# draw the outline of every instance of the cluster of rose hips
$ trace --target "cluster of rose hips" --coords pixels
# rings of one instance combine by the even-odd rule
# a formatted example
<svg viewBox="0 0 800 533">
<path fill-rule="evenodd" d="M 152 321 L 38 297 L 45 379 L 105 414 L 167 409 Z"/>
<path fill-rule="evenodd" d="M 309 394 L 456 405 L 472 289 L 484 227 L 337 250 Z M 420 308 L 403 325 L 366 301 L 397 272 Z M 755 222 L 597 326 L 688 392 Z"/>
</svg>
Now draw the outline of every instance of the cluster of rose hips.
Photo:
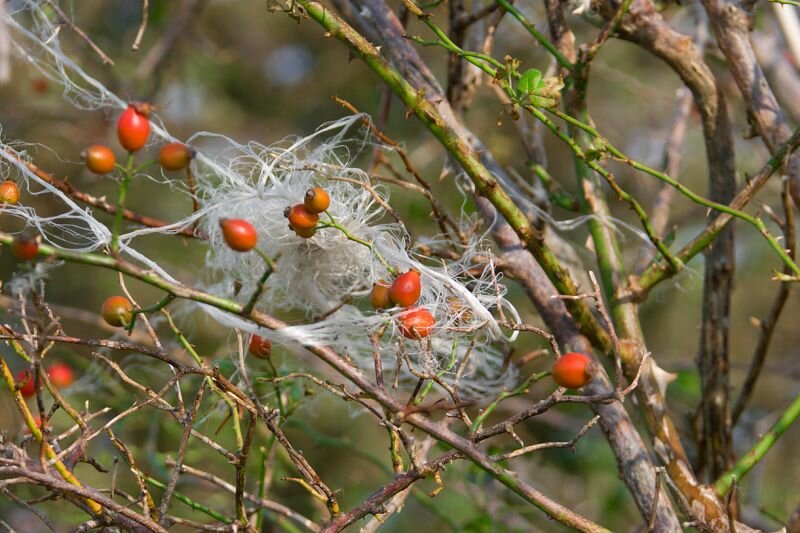
<svg viewBox="0 0 800 533">
<path fill-rule="evenodd" d="M 330 196 L 322 187 L 314 187 L 307 191 L 304 198 L 304 203 L 295 205 L 286 209 L 284 215 L 288 218 L 290 227 L 298 236 L 309 238 L 314 235 L 319 218 L 319 214 L 327 210 L 330 205 Z M 223 237 L 227 245 L 233 250 L 239 252 L 246 252 L 255 248 L 258 240 L 257 230 L 249 221 L 242 219 L 221 219 L 219 222 Z M 267 359 L 271 358 L 272 342 L 256 334 L 251 336 L 248 348 L 249 354 L 258 359 Z"/>
<path fill-rule="evenodd" d="M 120 116 L 117 122 L 117 134 L 120 145 L 131 154 L 138 151 L 146 145 L 150 132 L 149 116 L 152 111 L 152 105 L 145 103 L 131 103 Z M 88 169 L 95 174 L 107 174 L 113 171 L 117 165 L 116 158 L 113 151 L 107 146 L 99 144 L 88 146 L 81 154 Z M 174 142 L 164 145 L 161 149 L 159 155 L 159 163 L 165 170 L 174 171 L 182 170 L 188 166 L 195 154 L 192 149 L 181 143 Z"/>
<path fill-rule="evenodd" d="M 284 215 L 288 218 L 290 227 L 298 236 L 309 238 L 314 235 L 319 218 L 319 214 L 325 211 L 330 205 L 330 198 L 327 192 L 321 187 L 310 188 L 306 193 L 303 204 L 297 204 L 286 209 Z M 243 219 L 221 219 L 219 222 L 225 242 L 233 250 L 239 252 L 246 252 L 256 247 L 258 238 L 256 229 L 251 223 Z"/>
<path fill-rule="evenodd" d="M 370 304 L 377 310 L 389 309 L 395 305 L 408 308 L 398 318 L 398 326 L 402 335 L 410 339 L 421 339 L 429 336 L 433 329 L 436 322 L 434 317 L 427 309 L 415 306 L 421 294 L 421 282 L 420 273 L 414 270 L 410 270 L 398 276 L 390 285 L 385 280 L 380 280 L 374 284 L 370 294 Z"/>
<path fill-rule="evenodd" d="M 326 211 L 330 205 L 330 198 L 327 192 L 321 187 L 315 187 L 307 190 L 305 194 L 303 203 L 296 204 L 286 209 L 283 215 L 288 219 L 290 228 L 299 236 L 305 238 L 310 238 L 315 234 L 317 225 L 319 221 L 319 214 Z"/>
<path fill-rule="evenodd" d="M 144 147 L 150 134 L 150 124 L 148 118 L 153 106 L 145 103 L 132 103 L 120 116 L 117 123 L 117 134 L 120 145 L 130 153 L 136 152 Z M 107 145 L 94 144 L 82 151 L 81 155 L 90 171 L 97 174 L 109 174 L 117 167 L 116 155 Z M 194 150 L 181 143 L 173 142 L 162 146 L 159 155 L 159 162 L 162 168 L 169 171 L 178 171 L 188 167 L 195 154 Z M 27 261 L 34 259 L 38 255 L 40 238 L 32 233 L 24 233 L 15 237 L 11 247 L 12 254 L 20 260 Z M 16 183 L 10 179 L 0 183 L 0 204 L 16 204 L 20 197 L 20 191 Z"/>
<path fill-rule="evenodd" d="M 56 388 L 60 389 L 68 387 L 74 382 L 74 374 L 70 366 L 62 362 L 57 362 L 45 370 L 51 382 Z M 28 398 L 34 396 L 36 389 L 33 376 L 29 370 L 23 370 L 18 376 L 17 381 L 21 385 L 19 389 L 24 398 Z"/>
</svg>

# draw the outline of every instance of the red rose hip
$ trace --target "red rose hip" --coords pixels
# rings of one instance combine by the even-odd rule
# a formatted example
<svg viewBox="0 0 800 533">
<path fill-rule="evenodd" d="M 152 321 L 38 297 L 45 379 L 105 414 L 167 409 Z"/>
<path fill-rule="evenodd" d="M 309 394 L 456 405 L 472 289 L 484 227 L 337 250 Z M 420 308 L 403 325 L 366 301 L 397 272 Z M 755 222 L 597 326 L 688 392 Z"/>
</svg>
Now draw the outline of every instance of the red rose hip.
<svg viewBox="0 0 800 533">
<path fill-rule="evenodd" d="M 48 376 L 53 385 L 57 388 L 60 389 L 68 387 L 74 382 L 74 374 L 70 366 L 62 362 L 56 362 L 47 371 Z"/>
<path fill-rule="evenodd" d="M 392 307 L 392 301 L 390 297 L 390 285 L 383 280 L 380 280 L 374 284 L 370 294 L 370 303 L 374 309 L 379 310 L 387 309 Z"/>
<path fill-rule="evenodd" d="M 269 359 L 271 355 L 272 344 L 270 340 L 254 334 L 251 338 L 248 349 L 249 353 L 254 357 L 261 359 Z"/>
<path fill-rule="evenodd" d="M 24 261 L 28 261 L 33 259 L 37 256 L 39 248 L 38 238 L 34 235 L 29 233 L 23 233 L 16 236 L 12 242 L 10 247 L 13 255 L 18 259 Z"/>
<path fill-rule="evenodd" d="M 221 219 L 219 223 L 222 230 L 224 240 L 231 249 L 240 252 L 245 252 L 254 248 L 257 244 L 258 236 L 256 231 L 252 224 L 243 219 Z"/>
<path fill-rule="evenodd" d="M 319 220 L 319 215 L 308 210 L 308 208 L 303 204 L 297 204 L 286 210 L 285 215 L 289 221 L 290 227 L 296 232 L 303 230 L 311 230 L 315 228 Z"/>
<path fill-rule="evenodd" d="M 139 150 L 145 146 L 150 132 L 150 125 L 146 111 L 148 110 L 149 106 L 143 105 L 130 104 L 127 108 L 120 116 L 117 123 L 117 133 L 120 144 L 129 152 L 134 152 Z"/>
<path fill-rule="evenodd" d="M 186 168 L 190 163 L 195 154 L 194 150 L 181 143 L 175 142 L 164 145 L 160 150 L 159 155 L 159 162 L 162 168 L 171 171 L 177 171 Z"/>
<path fill-rule="evenodd" d="M 314 187 L 307 191 L 304 198 L 304 205 L 311 213 L 321 213 L 328 209 L 330 202 L 330 198 L 327 192 L 322 187 Z"/>
<path fill-rule="evenodd" d="M 104 320 L 111 326 L 120 327 L 130 324 L 133 318 L 133 305 L 128 299 L 123 296 L 111 296 L 103 302 L 101 314 Z"/>
<path fill-rule="evenodd" d="M 110 173 L 114 170 L 116 162 L 116 158 L 112 150 L 106 145 L 91 145 L 82 151 L 81 156 L 84 160 L 87 167 L 91 172 L 101 175 Z"/>
<path fill-rule="evenodd" d="M 6 180 L 0 184 L 0 203 L 11 204 L 15 204 L 19 201 L 20 193 L 19 189 L 15 182 L 11 180 Z"/>
<path fill-rule="evenodd" d="M 419 272 L 411 270 L 396 278 L 392 284 L 390 290 L 390 297 L 393 302 L 399 306 L 408 307 L 416 303 L 420 297 L 421 291 L 421 282 Z"/>
<path fill-rule="evenodd" d="M 35 392 L 35 385 L 32 373 L 28 370 L 24 370 L 18 374 L 17 379 L 17 386 L 19 386 L 19 390 L 24 398 L 28 398 L 34 396 Z"/>
<path fill-rule="evenodd" d="M 412 307 L 398 317 L 399 329 L 402 335 L 410 339 L 420 339 L 428 337 L 434 328 L 436 321 L 432 314 L 425 308 Z"/>
<path fill-rule="evenodd" d="M 552 368 L 552 375 L 555 382 L 560 386 L 571 389 L 578 389 L 583 387 L 589 383 L 597 371 L 596 363 L 593 362 L 591 358 L 583 354 L 575 352 L 571 352 L 563 355 L 555 362 Z"/>
</svg>

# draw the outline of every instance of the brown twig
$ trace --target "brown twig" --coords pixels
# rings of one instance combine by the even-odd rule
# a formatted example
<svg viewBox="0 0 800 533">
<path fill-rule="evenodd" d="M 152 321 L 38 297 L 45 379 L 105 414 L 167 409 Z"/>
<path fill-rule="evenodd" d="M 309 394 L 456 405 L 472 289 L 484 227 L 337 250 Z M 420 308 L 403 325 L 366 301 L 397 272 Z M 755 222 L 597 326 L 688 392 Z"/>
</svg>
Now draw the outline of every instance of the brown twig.
<svg viewBox="0 0 800 533">
<path fill-rule="evenodd" d="M 113 66 L 115 62 L 103 52 L 84 31 L 79 28 L 63 11 L 56 2 L 49 0 L 44 0 L 57 14 L 62 24 L 66 25 L 82 39 L 100 58 L 103 63 Z"/>
<path fill-rule="evenodd" d="M 703 0 L 702 3 L 709 15 L 709 20 L 715 32 L 717 43 L 725 56 L 732 75 L 744 100 L 752 124 L 772 155 L 791 135 L 789 124 L 758 61 L 751 42 L 751 32 L 753 24 L 752 3 L 738 0 Z M 791 193 L 796 206 L 800 206 L 800 153 L 791 156 L 787 163 L 787 172 L 791 185 Z"/>
<path fill-rule="evenodd" d="M 246 500 L 260 507 L 274 512 L 283 515 L 309 530 L 315 532 L 322 529 L 310 519 L 291 509 L 279 503 L 269 500 L 260 498 L 248 492 L 244 492 L 243 495 Z M 237 491 L 236 486 L 219 477 L 197 468 L 184 464 L 180 466 L 181 472 L 210 482 L 219 487 L 233 494 Z M 175 467 L 175 460 L 168 458 L 166 462 L 167 466 Z"/>
<path fill-rule="evenodd" d="M 149 16 L 149 0 L 142 0 L 142 13 L 141 22 L 134 41 L 132 48 L 134 52 L 139 50 L 141 45 L 141 41 L 146 30 L 148 22 Z"/>
<path fill-rule="evenodd" d="M 529 453 L 545 449 L 558 448 L 567 448 L 574 451 L 578 442 L 599 420 L 599 415 L 595 415 L 592 419 L 583 426 L 573 438 L 568 441 L 558 442 L 549 442 L 536 444 L 527 446 L 502 454 L 491 457 L 497 461 L 505 461 Z"/>
<path fill-rule="evenodd" d="M 406 170 L 417 182 L 420 186 L 425 191 L 425 195 L 431 205 L 435 217 L 442 231 L 447 234 L 451 231 L 459 238 L 462 244 L 466 244 L 466 238 L 461 232 L 460 228 L 446 213 L 432 193 L 430 186 L 427 182 L 416 169 L 412 163 L 406 152 L 398 142 L 390 138 L 383 132 L 368 118 L 364 118 L 363 122 L 378 139 L 393 150 L 400 158 L 404 165 Z M 339 97 L 333 99 L 339 104 L 355 114 L 361 113 L 351 103 Z"/>
<path fill-rule="evenodd" d="M 201 382 L 191 407 L 189 411 L 184 414 L 182 435 L 178 446 L 177 455 L 176 466 L 171 474 L 160 503 L 158 510 L 158 521 L 161 522 L 167 513 L 180 473 L 180 467 L 187 451 L 187 447 L 193 424 L 202 400 L 206 385 L 205 379 Z"/>
<path fill-rule="evenodd" d="M 167 530 L 149 518 L 141 515 L 118 503 L 104 496 L 97 491 L 86 487 L 73 485 L 56 477 L 35 470 L 32 465 L 19 465 L 4 459 L 0 463 L 0 475 L 9 476 L 18 476 L 32 483 L 55 490 L 61 493 L 74 495 L 100 503 L 103 507 L 111 510 L 118 514 L 117 520 L 121 524 L 135 530 L 144 527 L 154 532 L 161 533 L 167 533 Z"/>
<path fill-rule="evenodd" d="M 187 0 L 182 2 L 176 14 L 167 26 L 168 30 L 150 49 L 134 71 L 133 78 L 137 80 L 148 80 L 161 71 L 161 67 L 175 50 L 179 40 L 187 35 L 187 30 L 192 22 L 196 21 L 196 16 L 203 6 L 206 0 Z"/>
</svg>

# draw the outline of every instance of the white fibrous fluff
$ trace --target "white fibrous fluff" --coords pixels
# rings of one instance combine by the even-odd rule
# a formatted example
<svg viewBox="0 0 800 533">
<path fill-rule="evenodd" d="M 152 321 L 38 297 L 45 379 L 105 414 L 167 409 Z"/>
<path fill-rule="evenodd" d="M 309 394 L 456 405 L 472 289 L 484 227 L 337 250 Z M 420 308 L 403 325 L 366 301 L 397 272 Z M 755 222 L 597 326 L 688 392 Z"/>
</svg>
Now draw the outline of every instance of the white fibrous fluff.
<svg viewBox="0 0 800 533">
<path fill-rule="evenodd" d="M 236 252 L 226 245 L 218 222 L 224 218 L 244 218 L 258 230 L 258 248 L 276 264 L 255 308 L 295 324 L 303 316 L 303 323 L 272 331 L 256 326 L 253 322 L 205 304 L 197 306 L 221 325 L 259 334 L 300 353 L 302 346 L 327 345 L 368 372 L 373 372 L 373 338 L 380 345 L 386 382 L 412 388 L 422 378 L 437 381 L 436 393 L 446 397 L 456 386 L 459 399 L 483 399 L 514 382 L 514 370 L 504 363 L 506 341 L 514 339 L 505 337 L 498 320 L 502 318 L 516 324 L 520 318 L 506 299 L 501 275 L 495 271 L 490 246 L 479 237 L 456 245 L 459 260 L 427 259 L 415 253 L 401 224 L 388 221 L 384 207 L 389 200 L 387 188 L 373 183 L 367 173 L 353 165 L 363 148 L 393 150 L 377 142 L 363 124 L 370 117 L 356 114 L 322 126 L 308 136 L 290 138 L 274 144 L 239 143 L 217 133 L 199 132 L 186 141 L 198 152 L 192 164 L 200 210 L 166 227 L 130 229 L 120 236 L 120 255 L 177 283 L 164 265 L 136 250 L 137 237 L 154 233 L 173 233 L 196 225 L 208 238 L 208 257 L 196 283 L 207 292 L 245 304 L 252 297 L 267 265 L 256 252 Z M 60 50 L 58 33 L 38 0 L 19 0 L 4 15 L 18 57 L 64 88 L 64 97 L 80 109 L 103 109 L 113 118 L 128 104 L 88 74 Z M 23 164 L 28 155 L 9 145 L 1 145 L 4 170 L 15 172 L 21 186 L 28 194 L 48 194 L 57 197 L 64 209 L 45 219 L 26 206 L 9 206 L 6 213 L 25 219 L 51 246 L 76 251 L 97 251 L 109 246 L 111 231 L 86 208 L 40 178 Z M 373 311 L 367 297 L 374 283 L 410 270 L 420 272 L 422 291 L 417 306 L 427 309 L 437 321 L 429 337 L 419 340 L 404 338 L 397 325 L 404 308 Z M 302 238 L 289 228 L 284 210 L 302 202 L 308 188 L 323 187 L 332 200 L 312 238 Z M 176 140 L 155 115 L 151 117 L 151 145 Z M 189 195 L 184 184 L 157 172 L 148 176 L 176 194 Z M 447 246 L 447 236 L 431 238 L 429 246 Z M 462 214 L 464 233 L 472 222 Z"/>
<path fill-rule="evenodd" d="M 461 398 L 483 396 L 508 384 L 514 373 L 504 369 L 500 346 L 505 339 L 497 321 L 499 307 L 512 323 L 520 319 L 504 296 L 506 290 L 492 264 L 490 248 L 478 239 L 461 248 L 459 261 L 423 262 L 406 248 L 407 235 L 398 222 L 384 222 L 388 194 L 384 187 L 372 186 L 368 174 L 350 164 L 361 148 L 376 146 L 360 126 L 368 117 L 356 114 L 325 125 L 307 137 L 287 140 L 268 147 L 254 143 L 241 145 L 221 136 L 204 133 L 195 135 L 189 142 L 205 154 L 204 145 L 215 146 L 217 155 L 212 159 L 198 161 L 194 166 L 203 216 L 201 227 L 210 237 L 205 274 L 205 290 L 244 304 L 250 300 L 267 265 L 257 253 L 236 251 L 226 245 L 218 222 L 223 218 L 245 219 L 258 230 L 258 246 L 276 265 L 255 308 L 279 317 L 303 313 L 310 323 L 259 334 L 279 343 L 318 344 L 330 346 L 368 371 L 374 367 L 372 337 L 380 334 L 386 381 L 393 381 L 399 365 L 399 381 L 411 385 L 421 377 L 434 377 L 452 385 L 457 383 Z M 401 336 L 398 317 L 407 310 L 399 307 L 379 312 L 368 307 L 368 294 L 375 282 L 392 280 L 394 274 L 415 270 L 420 273 L 422 290 L 417 306 L 427 309 L 437 321 L 431 336 L 420 341 Z M 288 226 L 285 209 L 302 202 L 308 188 L 323 187 L 332 199 L 312 238 L 301 238 Z M 254 331 L 240 319 L 228 325 Z M 477 257 L 484 266 L 475 271 Z M 216 312 L 218 320 L 232 320 Z M 334 222 L 344 229 L 325 226 Z"/>
</svg>

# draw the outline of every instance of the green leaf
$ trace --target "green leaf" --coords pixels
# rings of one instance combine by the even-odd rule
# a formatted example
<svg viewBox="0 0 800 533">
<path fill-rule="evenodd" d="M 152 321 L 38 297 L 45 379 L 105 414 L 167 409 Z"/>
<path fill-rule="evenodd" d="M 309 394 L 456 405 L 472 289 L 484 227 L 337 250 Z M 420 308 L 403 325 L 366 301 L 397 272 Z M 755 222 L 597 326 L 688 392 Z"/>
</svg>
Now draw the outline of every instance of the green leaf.
<svg viewBox="0 0 800 533">
<path fill-rule="evenodd" d="M 537 69 L 528 69 L 520 78 L 517 84 L 517 91 L 523 94 L 531 94 L 543 86 L 542 77 L 542 73 Z"/>
</svg>

